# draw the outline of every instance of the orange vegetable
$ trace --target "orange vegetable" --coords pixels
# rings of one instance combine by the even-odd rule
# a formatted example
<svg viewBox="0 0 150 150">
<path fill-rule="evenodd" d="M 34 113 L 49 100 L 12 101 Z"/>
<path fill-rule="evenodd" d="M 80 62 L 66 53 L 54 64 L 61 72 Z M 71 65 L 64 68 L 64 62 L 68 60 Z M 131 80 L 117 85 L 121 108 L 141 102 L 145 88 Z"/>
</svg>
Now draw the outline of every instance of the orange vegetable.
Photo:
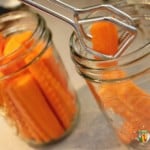
<svg viewBox="0 0 150 150">
<path fill-rule="evenodd" d="M 7 93 L 10 97 L 14 104 L 21 114 L 23 118 L 33 126 L 34 126 L 33 131 L 35 130 L 40 136 L 43 140 L 44 141 L 48 142 L 49 141 L 52 139 L 56 139 L 61 136 L 64 132 L 63 128 L 60 126 L 59 122 L 56 117 L 51 110 L 45 100 L 45 98 L 42 94 L 39 87 L 37 85 L 33 78 L 29 75 L 28 74 L 26 75 L 21 76 L 9 84 L 9 88 L 7 88 Z M 34 108 L 34 112 L 33 110 Z"/>
<path fill-rule="evenodd" d="M 5 39 L 1 33 L 0 34 L 0 55 L 1 57 L 5 46 L 6 39 L 5 41 Z"/>
<path fill-rule="evenodd" d="M 7 40 L 3 54 L 5 56 L 6 56 L 16 51 L 17 49 L 17 52 L 19 48 L 24 46 L 24 43 L 31 37 L 32 33 L 31 31 L 25 31 L 27 32 L 23 32 L 15 34 L 14 34 L 8 37 Z"/>
<path fill-rule="evenodd" d="M 109 110 L 109 108 L 113 109 L 113 111 L 119 115 L 124 119 L 125 119 L 125 122 L 119 130 L 118 128 L 118 133 L 120 137 L 126 144 L 127 140 L 128 142 L 129 143 L 136 138 L 138 130 L 144 129 L 149 130 L 150 130 L 150 121 L 148 121 L 149 117 L 148 115 L 150 104 L 150 95 L 147 94 L 135 85 L 132 81 L 128 80 L 120 83 L 113 83 L 109 84 L 109 83 L 102 84 L 99 90 L 99 93 L 100 99 L 103 105 L 106 110 Z M 148 113 L 147 114 L 143 113 L 146 111 Z M 129 93 L 132 91 L 132 94 Z M 130 127 L 130 128 L 127 127 L 131 126 Z M 128 126 L 125 125 L 127 124 Z M 124 133 L 125 135 L 122 134 Z"/>
<path fill-rule="evenodd" d="M 75 98 L 71 93 L 68 88 L 66 78 L 68 77 L 63 74 L 60 65 L 56 61 L 53 54 L 53 50 L 50 48 L 48 48 L 44 55 L 36 62 L 32 64 L 23 72 L 19 74 L 19 75 L 8 80 L 6 84 L 0 84 L 0 89 L 2 89 L 0 92 L 0 104 L 5 106 L 9 117 L 17 126 L 20 133 L 24 138 L 33 140 L 37 142 L 37 143 L 48 142 L 52 140 L 56 140 L 63 136 L 66 129 L 70 128 L 73 119 L 76 111 Z M 18 70 L 23 66 L 28 64 L 42 52 L 45 46 L 43 41 L 37 43 L 33 38 L 28 41 L 28 39 L 32 36 L 32 32 L 28 31 L 24 31 L 10 36 L 6 38 L 6 43 L 1 55 L 8 57 L 2 62 L 4 64 L 10 62 L 24 53 L 28 51 L 28 49 L 33 48 L 30 52 L 27 57 L 13 63 L 6 68 L 2 70 L 2 75 L 7 75 Z"/>
<path fill-rule="evenodd" d="M 54 57 L 54 56 L 53 52 L 54 53 L 52 48 L 48 48 L 47 50 L 41 59 L 43 60 L 43 62 L 50 72 L 52 73 L 54 80 L 58 81 L 60 81 L 55 84 L 59 84 L 59 85 L 61 89 L 57 94 L 60 95 L 60 96 L 64 102 L 64 105 L 66 102 L 66 105 L 70 111 L 70 114 L 73 114 L 72 117 L 76 111 L 75 106 L 75 96 L 70 92 L 68 88 L 69 88 L 69 86 L 66 79 L 68 78 L 67 74 L 66 73 L 62 68 L 62 67 L 57 61 Z"/>
<path fill-rule="evenodd" d="M 92 24 L 91 29 L 90 31 L 92 35 L 92 39 L 93 49 L 96 51 L 100 52 L 104 54 L 110 55 L 114 55 L 118 50 L 118 34 L 117 27 L 112 23 L 105 21 L 101 21 L 103 22 L 97 22 Z"/>
<path fill-rule="evenodd" d="M 41 60 L 40 62 L 37 62 L 30 67 L 29 68 L 29 69 L 31 73 L 38 83 L 44 94 L 47 99 L 49 104 L 52 108 L 57 116 L 60 120 L 64 127 L 67 128 L 70 126 L 71 121 L 70 114 L 67 110 L 67 108 L 62 98 L 60 96 L 59 98 L 59 93 L 62 92 L 63 88 L 61 88 L 58 81 L 54 79 L 52 74 L 44 64 Z M 67 103 L 70 99 L 66 94 L 66 97 L 64 97 Z M 75 108 L 71 108 L 69 109 L 73 109 Z M 42 75 L 41 73 L 42 71 Z"/>
<path fill-rule="evenodd" d="M 19 134 L 24 137 L 28 137 L 28 139 L 32 139 L 33 138 L 37 140 L 35 141 L 39 141 L 43 140 L 37 135 L 37 132 L 36 134 L 34 129 L 33 131 L 31 124 L 29 127 L 29 124 L 24 120 L 23 116 L 21 116 L 20 112 L 19 112 L 14 104 L 7 93 L 6 92 L 5 90 L 6 86 L 3 86 L 3 89 L 0 89 L 3 91 L 1 91 L 2 93 L 1 98 L 4 100 L 5 110 L 7 113 L 7 115 L 9 118 L 13 123 L 14 124 L 16 124 L 19 131 Z"/>
<path fill-rule="evenodd" d="M 28 46 L 30 42 L 26 44 L 26 42 L 30 37 L 32 33 L 31 31 L 25 31 L 27 32 L 22 32 L 14 34 L 6 38 L 5 48 L 3 50 L 3 55 L 6 56 L 8 56 L 0 63 L 2 64 L 6 64 L 12 61 L 11 66 L 10 64 L 5 68 L 1 71 L 6 75 L 8 75 L 20 69 L 22 65 L 23 67 L 25 64 L 24 65 L 24 60 L 22 59 L 16 60 L 18 61 L 13 61 L 14 60 L 17 58 L 18 58 L 24 54 L 27 50 Z"/>
<path fill-rule="evenodd" d="M 60 75 L 58 75 L 59 73 L 59 69 L 57 73 L 56 67 L 58 70 L 58 63 L 56 66 L 56 61 L 54 58 L 53 54 L 52 49 L 48 49 L 47 51 L 41 59 L 40 61 L 33 64 L 29 68 L 29 70 L 33 76 L 37 81 L 43 92 L 47 98 L 55 113 L 56 113 L 62 124 L 66 129 L 70 127 L 70 124 L 76 111 L 75 102 L 75 98 L 70 92 L 67 88 L 68 88 L 66 84 L 61 85 L 63 84 L 62 83 L 66 82 L 66 79 Z M 27 59 L 26 57 L 26 63 L 31 62 L 29 61 L 36 57 L 37 56 L 43 46 L 44 43 L 38 43 L 36 47 L 35 47 L 33 51 Z M 42 71 L 42 76 L 41 74 Z"/>
<path fill-rule="evenodd" d="M 106 110 L 107 111 L 111 111 L 113 110 L 116 114 L 122 118 L 122 125 L 116 129 L 120 138 L 123 142 L 128 144 L 129 143 L 137 138 L 137 134 L 138 130 L 145 129 L 150 131 L 150 126 L 149 115 L 147 115 L 150 111 L 149 112 L 150 104 L 150 95 L 146 93 L 136 85 L 130 80 L 126 80 L 121 82 L 107 83 L 102 83 L 98 91 L 99 99 L 98 97 L 99 102 Z M 102 53 L 110 55 L 114 55 L 117 52 L 118 48 L 118 35 L 117 30 L 114 24 L 106 22 L 97 22 L 99 23 L 94 23 L 91 28 L 92 39 L 93 49 Z M 108 70 L 101 73 L 101 78 L 105 80 L 124 78 L 126 77 L 126 73 L 121 70 L 117 69 L 113 69 L 115 70 Z M 101 67 L 108 67 L 117 65 L 117 62 L 110 62 L 102 64 L 101 63 Z M 144 113 L 147 112 L 146 114 Z"/>
<path fill-rule="evenodd" d="M 54 53 L 52 48 L 48 48 L 44 55 L 43 54 L 42 60 L 43 60 L 45 64 L 51 72 L 55 78 L 59 81 L 64 89 L 67 89 L 68 84 L 66 80 L 68 78 L 64 71 L 63 70 L 61 65 L 60 67 L 60 65 L 54 57 L 54 56 L 53 52 Z"/>
</svg>

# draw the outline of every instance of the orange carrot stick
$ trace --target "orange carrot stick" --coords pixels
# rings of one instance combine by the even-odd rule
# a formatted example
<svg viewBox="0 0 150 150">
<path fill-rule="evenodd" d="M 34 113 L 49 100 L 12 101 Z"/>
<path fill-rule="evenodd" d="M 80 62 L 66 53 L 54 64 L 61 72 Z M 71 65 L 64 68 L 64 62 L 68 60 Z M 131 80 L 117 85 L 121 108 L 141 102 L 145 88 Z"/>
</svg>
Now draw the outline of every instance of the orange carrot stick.
<svg viewBox="0 0 150 150">
<path fill-rule="evenodd" d="M 55 56 L 54 57 L 54 52 L 52 48 L 48 48 L 44 55 L 42 56 L 42 60 L 43 60 L 45 64 L 51 72 L 55 78 L 59 81 L 64 89 L 67 89 L 68 87 L 68 85 L 66 79 L 68 78 L 67 74 L 63 71 L 62 66 L 60 66 L 60 65 L 57 61 L 56 59 L 60 59 L 58 58 L 54 58 Z"/>
<path fill-rule="evenodd" d="M 136 137 L 132 135 L 138 132 L 138 130 L 143 129 L 144 126 L 144 129 L 150 130 L 150 126 L 149 115 L 145 114 L 142 113 L 145 112 L 149 112 L 150 102 L 150 96 L 149 96 L 136 86 L 129 80 L 130 81 L 125 81 L 120 83 L 102 84 L 101 88 L 99 92 L 99 95 L 103 104 L 104 108 L 107 109 L 112 108 L 114 112 L 115 112 L 123 118 L 125 119 L 128 125 L 128 127 L 130 123 L 131 129 L 130 127 L 128 132 L 127 128 L 128 129 L 126 126 L 125 128 L 125 122 L 124 125 L 118 131 L 120 136 L 123 135 L 124 132 L 126 134 L 122 137 L 124 140 L 125 136 L 126 135 L 130 135 L 130 137 Z M 135 129 L 133 130 L 130 132 L 133 127 Z M 128 94 L 131 92 L 132 90 L 132 94 Z M 126 138 L 129 140 L 129 139 L 127 136 Z"/>
<path fill-rule="evenodd" d="M 96 51 L 100 52 L 104 54 L 110 55 L 114 55 L 118 50 L 118 34 L 117 27 L 113 23 L 105 21 L 100 21 L 102 22 L 97 22 L 92 24 L 91 29 L 90 31 L 92 35 L 92 39 L 93 49 Z"/>
<path fill-rule="evenodd" d="M 63 100 L 58 97 L 59 90 L 60 90 L 57 85 L 54 85 L 58 82 L 55 82 L 53 77 L 52 75 L 42 61 L 39 61 L 31 65 L 29 68 L 29 69 L 33 76 L 37 81 L 42 90 L 46 97 L 48 101 L 48 102 L 53 109 L 64 126 L 66 128 L 70 127 L 70 122 L 69 113 L 66 111 L 67 109 L 62 101 Z"/>
<path fill-rule="evenodd" d="M 31 31 L 25 31 L 20 33 L 14 34 L 12 35 L 7 38 L 6 41 L 5 49 L 4 50 L 3 55 L 6 56 L 12 53 L 17 50 L 21 47 L 22 47 L 25 42 L 31 37 L 32 33 Z"/>
<path fill-rule="evenodd" d="M 23 32 L 14 34 L 6 38 L 5 47 L 2 54 L 3 56 L 7 56 L 2 62 L 2 64 L 8 64 L 6 63 L 10 64 L 5 68 L 3 68 L 2 72 L 6 75 L 8 75 L 20 69 L 20 67 L 24 66 L 25 65 L 23 59 L 22 60 L 20 59 L 16 61 L 13 60 L 15 60 L 21 56 L 26 52 L 28 48 L 27 45 L 29 45 L 25 43 L 30 37 L 32 33 L 29 31 L 25 31 Z M 11 65 L 10 63 L 11 61 Z"/>
<path fill-rule="evenodd" d="M 43 57 L 40 63 L 44 66 L 44 70 L 45 76 L 41 78 L 41 73 L 43 70 L 39 72 L 37 66 L 32 69 L 32 65 L 29 69 L 31 73 L 35 78 L 38 82 L 38 85 L 31 76 L 27 74 L 22 75 L 13 81 L 10 82 L 7 91 L 8 96 L 12 102 L 16 110 L 21 113 L 21 115 L 25 120 L 29 126 L 32 126 L 32 128 L 37 135 L 34 135 L 34 138 L 38 141 L 41 139 L 45 141 L 48 141 L 52 139 L 58 139 L 63 135 L 64 131 L 63 127 L 69 128 L 75 112 L 76 112 L 75 102 L 73 97 L 67 89 L 67 83 L 65 79 L 62 75 L 57 75 L 61 72 L 56 72 L 56 68 L 58 68 L 56 61 L 52 63 L 54 59 L 49 62 L 47 57 Z M 26 51 L 33 43 L 33 39 L 32 42 L 26 43 L 26 42 L 30 37 L 32 33 L 29 31 L 13 35 L 7 38 L 7 43 L 3 51 L 3 55 L 7 55 L 14 54 L 7 60 L 5 60 L 5 63 L 11 59 L 15 58 Z M 6 75 L 18 69 L 19 64 L 15 64 L 9 68 L 3 71 Z M 36 50 L 34 54 L 38 54 L 44 47 L 43 43 L 38 43 L 34 50 Z M 35 56 L 31 51 L 31 55 L 28 57 L 31 59 L 25 62 L 29 63 Z M 36 105 L 35 112 L 31 108 Z M 27 103 L 27 99 L 29 99 L 31 103 Z M 17 114 L 11 114 L 17 118 Z M 20 63 L 25 63 L 23 59 Z M 18 125 L 21 127 L 20 122 L 18 122 Z M 33 93 L 29 94 L 32 89 Z M 39 114 L 34 113 L 39 111 Z M 45 66 L 49 64 L 49 67 Z M 38 92 L 40 94 L 34 94 Z M 46 83 L 48 80 L 48 84 Z M 48 87 L 52 85 L 52 87 Z M 55 113 L 57 116 L 56 118 Z M 49 76 L 50 73 L 50 78 Z"/>
<path fill-rule="evenodd" d="M 29 68 L 30 71 L 39 84 L 39 85 L 43 91 L 43 92 L 47 98 L 51 107 L 52 107 L 54 111 L 57 115 L 58 117 L 61 121 L 65 128 L 71 127 L 70 126 L 71 121 L 73 118 L 74 114 L 76 111 L 75 102 L 72 95 L 71 96 L 70 92 L 62 87 L 60 82 L 52 72 L 50 67 L 49 66 L 47 67 L 48 62 L 44 61 L 45 57 L 42 57 L 41 60 L 39 60 L 31 66 Z M 25 59 L 26 63 L 30 62 L 33 58 L 37 57 L 38 55 L 41 51 L 43 49 L 44 43 L 40 42 L 42 43 L 38 43 L 28 58 Z M 52 56 L 54 55 L 50 54 L 49 58 L 50 60 Z M 58 109 L 57 108 L 57 107 L 61 107 Z M 60 114 L 63 113 L 64 115 Z M 61 110 L 59 110 L 59 109 L 61 108 Z M 64 116 L 64 121 L 63 119 Z M 53 58 L 51 59 L 53 60 Z M 42 76 L 41 74 L 42 72 Z M 55 98 L 55 102 L 54 100 Z M 56 105 L 55 103 L 56 101 Z"/>
<path fill-rule="evenodd" d="M 9 95 L 13 101 L 15 105 L 22 114 L 27 121 L 34 125 L 35 129 L 40 134 L 44 141 L 48 142 L 49 141 L 52 139 L 58 139 L 64 132 L 57 119 L 52 112 L 45 101 L 45 99 L 40 90 L 33 79 L 30 75 L 25 75 L 21 77 L 12 82 L 10 87 L 9 87 L 7 91 Z M 34 107 L 34 112 L 33 110 Z"/>
<path fill-rule="evenodd" d="M 137 137 L 137 127 L 135 130 L 134 124 L 132 124 L 127 121 L 127 122 L 124 123 L 121 129 L 120 130 L 119 128 L 117 133 L 120 138 L 125 144 L 129 144 L 131 141 L 136 139 Z"/>
<path fill-rule="evenodd" d="M 68 88 L 69 88 L 67 84 L 67 77 L 68 79 L 67 75 L 62 69 L 60 65 L 54 57 L 53 54 L 54 53 L 52 49 L 53 48 L 48 48 L 47 50 L 41 59 L 43 60 L 43 62 L 45 65 L 49 70 L 52 74 L 55 81 L 55 82 L 58 81 L 56 84 L 60 84 L 58 85 L 61 90 L 59 90 L 59 92 L 56 91 L 58 95 L 59 95 L 61 99 L 62 98 L 63 103 L 65 104 L 67 108 L 70 112 L 70 115 L 71 113 L 73 117 L 75 112 L 76 112 L 75 103 L 75 96 L 70 92 Z"/>
<path fill-rule="evenodd" d="M 2 34 L 0 32 L 0 55 L 1 57 L 5 46 L 6 41 Z"/>
<path fill-rule="evenodd" d="M 9 96 L 6 93 L 4 89 L 3 88 L 3 93 L 2 97 L 4 101 L 5 109 L 6 109 L 7 115 L 12 121 L 16 123 L 19 130 L 19 133 L 23 138 L 32 140 L 33 139 L 38 142 L 42 141 L 42 140 L 32 127 L 31 125 L 27 124 L 27 123 L 18 111 L 16 107 L 13 103 Z"/>
<path fill-rule="evenodd" d="M 9 97 L 6 93 L 5 88 L 6 90 L 6 86 L 8 83 L 3 81 L 1 84 L 0 94 L 1 98 L 1 99 L 3 102 L 4 111 L 8 114 L 7 115 L 13 122 L 14 123 L 18 124 L 19 130 L 21 129 L 23 134 L 26 135 L 26 136 L 31 138 L 31 133 L 30 135 L 27 129 L 26 131 L 26 127 L 24 123 L 22 125 L 23 118 L 21 117 L 17 117 L 21 115 L 17 112 L 17 111 L 15 107 Z M 24 127 L 24 130 L 22 130 L 22 127 Z"/>
<path fill-rule="evenodd" d="M 118 130 L 118 134 L 122 140 L 126 143 L 129 143 L 136 138 L 137 135 L 136 132 L 144 127 L 149 130 L 150 128 L 150 121 L 146 121 L 149 120 L 149 116 L 143 114 L 144 110 L 147 110 L 149 113 L 148 109 L 150 106 L 150 95 L 146 94 L 142 89 L 138 88 L 132 81 L 128 80 L 127 81 L 118 83 L 105 83 L 101 84 L 99 91 L 100 100 L 106 110 L 107 109 L 112 108 L 115 113 L 119 115 L 123 118 L 125 119 L 125 123 Z M 92 40 L 93 45 L 93 49 L 102 53 L 110 55 L 114 55 L 117 52 L 118 48 L 118 35 L 117 30 L 114 24 L 106 22 L 97 22 L 99 23 L 94 23 L 91 28 Z M 101 78 L 107 80 L 114 79 L 123 78 L 127 75 L 124 72 L 118 69 L 107 71 L 106 71 L 102 73 Z M 112 65 L 112 64 L 108 62 L 107 64 L 101 64 L 101 67 L 108 67 L 117 65 L 117 63 Z M 140 107 L 142 111 L 138 111 Z M 131 94 L 129 93 L 132 92 Z"/>
<path fill-rule="evenodd" d="M 27 123 L 30 127 L 31 125 L 31 127 L 36 134 L 37 132 L 37 135 L 35 139 L 35 140 L 40 139 L 43 141 L 47 141 L 47 137 L 48 138 L 46 134 L 45 136 L 45 133 L 40 131 L 42 131 L 42 130 L 40 126 L 39 126 L 35 120 L 31 115 L 31 113 L 27 110 L 26 105 L 24 108 L 24 104 L 21 104 L 20 101 L 19 97 L 15 94 L 14 93 L 12 90 L 13 89 L 7 89 L 7 93 L 11 100 L 14 104 L 21 115 Z M 52 138 L 50 137 L 49 137 L 50 139 Z"/>
</svg>

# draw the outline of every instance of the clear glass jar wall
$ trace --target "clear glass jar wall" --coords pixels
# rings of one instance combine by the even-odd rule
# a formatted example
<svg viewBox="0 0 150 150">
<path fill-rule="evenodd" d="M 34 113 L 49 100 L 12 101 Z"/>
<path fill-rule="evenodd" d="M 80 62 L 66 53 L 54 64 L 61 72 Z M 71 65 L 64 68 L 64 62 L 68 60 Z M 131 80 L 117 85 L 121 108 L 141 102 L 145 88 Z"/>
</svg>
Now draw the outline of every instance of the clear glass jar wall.
<svg viewBox="0 0 150 150">
<path fill-rule="evenodd" d="M 16 11 L 0 16 L 0 39 L 1 43 L 0 62 L 0 108 L 3 115 L 11 126 L 16 128 L 18 135 L 30 144 L 37 145 L 52 143 L 57 141 L 68 135 L 74 126 L 77 119 L 78 111 L 78 104 L 76 95 L 71 85 L 67 74 L 61 60 L 58 55 L 52 40 L 52 35 L 43 18 L 37 14 L 29 11 Z"/>
<path fill-rule="evenodd" d="M 70 40 L 70 44 L 71 56 L 74 63 L 76 67 L 78 73 L 86 79 L 87 83 L 94 95 L 96 100 L 100 107 L 106 115 L 110 123 L 115 130 L 118 137 L 127 147 L 138 149 L 146 150 L 150 149 L 150 123 L 149 125 L 150 116 L 149 114 L 150 108 L 150 55 L 150 5 L 144 1 L 138 1 L 138 3 L 134 3 L 133 1 L 124 1 L 120 2 L 116 1 L 107 1 L 107 3 L 113 3 L 117 7 L 122 10 L 126 12 L 133 17 L 134 24 L 137 28 L 138 32 L 136 39 L 134 41 L 126 51 L 120 58 L 106 61 L 104 61 L 88 53 L 81 47 L 78 39 L 74 32 L 72 35 Z M 91 45 L 91 41 L 87 41 L 87 44 Z M 96 14 L 90 14 L 90 16 L 94 16 Z M 103 15 L 105 16 L 105 12 Z"/>
</svg>

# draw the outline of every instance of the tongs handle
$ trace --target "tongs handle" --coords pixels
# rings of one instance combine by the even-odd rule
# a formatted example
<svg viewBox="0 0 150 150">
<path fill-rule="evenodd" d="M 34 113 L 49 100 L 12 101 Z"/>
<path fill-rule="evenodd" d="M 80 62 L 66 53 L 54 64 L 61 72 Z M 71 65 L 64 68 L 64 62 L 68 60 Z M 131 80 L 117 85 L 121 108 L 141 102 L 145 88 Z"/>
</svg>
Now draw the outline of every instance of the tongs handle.
<svg viewBox="0 0 150 150">
<path fill-rule="evenodd" d="M 121 18 L 126 20 L 127 22 L 128 20 L 131 25 L 133 22 L 132 16 L 131 18 L 127 13 L 126 13 L 120 10 L 115 7 L 112 7 L 114 6 L 108 4 L 106 5 L 103 4 L 99 5 L 92 6 L 85 8 L 79 9 L 81 8 L 76 8 L 60 0 L 46 0 L 52 2 L 53 2 L 57 5 L 70 10 L 74 12 L 74 16 L 76 13 L 77 15 L 83 13 L 87 13 L 92 12 L 98 10 L 106 10 L 113 13 L 114 14 L 115 14 Z"/>
<path fill-rule="evenodd" d="M 66 3 L 60 0 L 46 0 L 49 1 L 54 2 L 56 5 L 61 6 L 64 8 L 65 8 L 74 12 L 78 11 L 78 8 L 73 7 L 73 6 Z"/>
<path fill-rule="evenodd" d="M 47 7 L 32 0 L 21 0 L 22 2 L 28 5 L 38 9 L 44 12 L 53 16 L 62 20 L 66 22 L 72 26 L 74 27 L 74 21 L 71 19 L 61 14 L 60 13 L 53 10 Z M 51 1 L 55 2 L 53 0 Z"/>
<path fill-rule="evenodd" d="M 133 24 L 133 20 L 129 15 L 122 11 L 116 8 L 111 5 L 100 5 L 92 6 L 85 8 L 81 8 L 83 9 L 76 8 L 60 0 L 47 0 L 48 2 L 52 2 L 58 6 L 64 8 L 65 8 L 72 11 L 74 14 L 74 16 L 80 14 L 80 13 L 84 13 L 93 12 L 97 10 L 106 10 L 113 13 L 114 14 L 115 14 L 121 18 L 127 20 L 125 21 L 129 21 L 129 23 L 130 24 L 127 24 L 128 27 L 133 29 L 132 26 L 128 25 L 131 24 Z M 58 18 L 68 23 L 74 27 L 76 26 L 75 23 L 75 21 L 71 19 L 70 18 L 63 15 L 58 12 L 57 13 L 55 9 L 55 11 L 50 8 L 47 7 L 34 1 L 35 0 L 20 0 L 23 1 L 25 3 L 38 9 L 52 15 L 53 16 Z M 116 19 L 113 20 L 116 21 Z M 112 17 L 111 19 L 113 19 Z"/>
</svg>

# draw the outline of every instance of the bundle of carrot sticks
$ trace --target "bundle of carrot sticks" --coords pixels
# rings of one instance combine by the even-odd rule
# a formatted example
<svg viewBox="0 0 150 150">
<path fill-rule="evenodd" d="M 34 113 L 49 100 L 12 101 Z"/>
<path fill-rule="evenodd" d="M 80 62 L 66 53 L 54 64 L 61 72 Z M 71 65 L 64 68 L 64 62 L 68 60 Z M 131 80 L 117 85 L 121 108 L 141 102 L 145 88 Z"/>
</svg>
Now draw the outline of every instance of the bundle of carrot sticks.
<svg viewBox="0 0 150 150">
<path fill-rule="evenodd" d="M 0 72 L 1 76 L 7 75 L 15 70 L 14 68 L 27 65 L 23 70 L 19 72 L 5 80 L 0 80 L 0 106 L 4 108 L 6 112 L 7 116 L 15 124 L 18 129 L 19 134 L 26 140 L 35 142 L 35 144 L 41 144 L 57 140 L 61 138 L 71 126 L 75 116 L 77 110 L 76 105 L 75 95 L 69 88 L 67 78 L 65 73 L 59 61 L 55 58 L 54 51 L 52 47 L 47 48 L 42 56 L 38 56 L 38 54 L 44 47 L 44 41 L 40 41 L 40 42 L 36 44 L 27 57 L 23 57 L 19 63 L 13 63 L 12 64 L 11 67 L 7 67 Z M 12 58 L 12 62 L 14 58 L 19 57 L 23 53 L 31 49 L 34 44 L 34 39 L 27 43 L 28 39 L 30 39 L 32 35 L 32 31 L 24 31 L 5 37 L 0 33 L 0 53 L 1 57 L 6 56 L 7 60 L 3 60 L 7 63 L 8 59 Z M 31 64 L 31 60 L 37 57 L 37 59 Z"/>
<path fill-rule="evenodd" d="M 114 125 L 117 131 L 117 133 L 120 138 L 124 143 L 128 144 L 130 143 L 138 137 L 138 131 L 142 130 L 146 130 L 150 131 L 149 121 L 150 119 L 149 113 L 150 111 L 150 94 L 147 93 L 135 84 L 131 79 L 128 79 L 123 81 L 110 83 L 101 83 L 97 91 L 99 97 L 100 103 L 103 107 L 106 112 L 112 112 L 116 118 L 121 118 L 121 121 L 115 122 Z M 114 24 L 109 22 L 103 21 L 104 22 L 100 22 L 94 23 L 91 27 L 91 33 L 93 38 L 92 39 L 93 49 L 100 52 L 105 54 L 112 55 L 116 53 L 118 49 L 118 33 L 117 28 Z M 118 69 L 109 70 L 103 72 L 101 76 L 101 78 L 106 79 L 106 80 L 123 78 L 127 76 L 125 72 L 117 67 L 116 68 Z M 113 64 L 109 63 L 106 64 L 100 66 L 102 67 L 112 67 L 117 65 L 117 62 L 112 62 L 112 63 Z M 114 119 L 113 117 L 112 120 Z"/>
</svg>

